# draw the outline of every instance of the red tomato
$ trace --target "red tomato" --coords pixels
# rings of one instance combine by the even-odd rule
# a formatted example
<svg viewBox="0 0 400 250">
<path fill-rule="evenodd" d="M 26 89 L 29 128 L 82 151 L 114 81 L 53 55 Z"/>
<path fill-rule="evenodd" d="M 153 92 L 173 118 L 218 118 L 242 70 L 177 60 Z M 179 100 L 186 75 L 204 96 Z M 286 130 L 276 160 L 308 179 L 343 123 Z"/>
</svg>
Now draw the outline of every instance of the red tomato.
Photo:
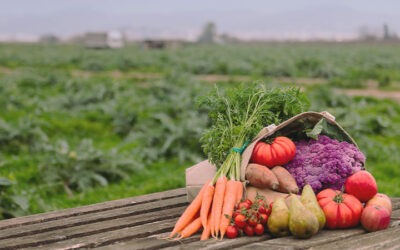
<svg viewBox="0 0 400 250">
<path fill-rule="evenodd" d="M 237 228 L 235 226 L 229 225 L 226 231 L 226 235 L 227 237 L 233 239 L 231 238 L 236 238 L 238 236 L 239 232 Z"/>
<path fill-rule="evenodd" d="M 241 211 L 239 210 L 235 210 L 232 215 L 232 218 L 236 218 L 240 213 L 241 215 Z"/>
<path fill-rule="evenodd" d="M 248 203 L 250 207 L 253 203 L 250 199 L 246 199 L 244 202 Z"/>
<path fill-rule="evenodd" d="M 237 215 L 234 219 L 234 222 L 237 227 L 239 228 L 243 228 L 246 224 L 246 217 L 242 214 Z"/>
<path fill-rule="evenodd" d="M 254 228 L 252 226 L 248 225 L 246 225 L 243 230 L 246 235 L 249 236 L 253 236 L 254 234 Z"/>
<path fill-rule="evenodd" d="M 260 213 L 259 216 L 259 220 L 261 224 L 266 225 L 268 220 L 268 215 L 265 213 Z"/>
<path fill-rule="evenodd" d="M 326 189 L 318 193 L 317 197 L 319 204 L 323 210 L 326 217 L 326 227 L 330 229 L 341 228 L 348 228 L 356 226 L 359 224 L 363 206 L 359 200 L 354 196 L 349 194 L 345 194 L 339 191 L 331 189 Z"/>
<path fill-rule="evenodd" d="M 258 213 L 263 214 L 267 213 L 266 212 L 266 208 L 264 206 L 260 206 L 258 209 Z"/>
<path fill-rule="evenodd" d="M 262 224 L 258 224 L 254 227 L 254 231 L 256 235 L 260 235 L 264 234 L 264 226 Z"/>
<path fill-rule="evenodd" d="M 295 143 L 287 137 L 281 136 L 277 136 L 271 143 L 259 142 L 255 145 L 251 158 L 251 162 L 266 166 L 270 168 L 279 165 L 283 165 L 290 161 L 295 156 L 296 150 Z"/>
<path fill-rule="evenodd" d="M 258 220 L 257 216 L 253 215 L 249 218 L 248 219 L 247 221 L 248 225 L 249 225 L 253 227 L 258 224 Z"/>
<path fill-rule="evenodd" d="M 251 206 L 252 205 L 247 202 L 240 202 L 238 206 L 239 211 L 240 210 L 245 209 L 249 209 Z"/>
</svg>

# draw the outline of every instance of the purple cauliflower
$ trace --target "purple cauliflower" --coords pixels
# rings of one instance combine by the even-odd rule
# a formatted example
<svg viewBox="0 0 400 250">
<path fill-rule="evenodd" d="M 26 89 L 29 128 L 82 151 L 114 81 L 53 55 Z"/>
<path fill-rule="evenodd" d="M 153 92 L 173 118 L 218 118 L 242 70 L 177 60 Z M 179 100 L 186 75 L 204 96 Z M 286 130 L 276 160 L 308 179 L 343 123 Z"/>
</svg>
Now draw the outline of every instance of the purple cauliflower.
<svg viewBox="0 0 400 250">
<path fill-rule="evenodd" d="M 300 189 L 302 189 L 306 184 L 310 184 L 313 189 L 316 193 L 326 188 L 330 188 L 340 190 L 344 184 L 346 178 L 363 168 L 365 161 L 365 155 L 354 145 L 347 142 L 341 142 L 324 135 L 320 135 L 316 141 L 312 139 L 295 142 L 296 148 L 296 154 L 294 158 L 284 166 L 292 175 L 295 179 Z"/>
</svg>

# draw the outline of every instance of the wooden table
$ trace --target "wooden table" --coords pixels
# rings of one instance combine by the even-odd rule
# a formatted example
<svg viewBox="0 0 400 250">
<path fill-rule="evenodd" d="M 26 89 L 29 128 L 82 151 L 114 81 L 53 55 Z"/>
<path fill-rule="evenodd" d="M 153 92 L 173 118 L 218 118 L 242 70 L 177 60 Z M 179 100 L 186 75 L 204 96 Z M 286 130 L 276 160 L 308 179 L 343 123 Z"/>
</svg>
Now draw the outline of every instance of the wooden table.
<svg viewBox="0 0 400 250">
<path fill-rule="evenodd" d="M 185 189 L 174 190 L 80 207 L 41 214 L 0 221 L 0 249 L 80 249 L 93 248 L 104 249 L 158 249 L 162 248 L 177 249 L 230 249 L 234 248 L 247 249 L 322 249 L 326 250 L 337 249 L 400 249 L 400 228 L 398 221 L 393 221 L 389 229 L 373 233 L 367 233 L 361 228 L 342 230 L 324 230 L 311 238 L 306 240 L 295 239 L 291 236 L 282 238 L 272 238 L 267 234 L 255 237 L 241 237 L 233 239 L 199 241 L 200 233 L 181 241 L 171 241 L 159 239 L 170 232 L 179 215 L 183 212 L 187 205 Z M 400 217 L 400 198 L 393 198 L 394 211 L 392 217 Z"/>
</svg>

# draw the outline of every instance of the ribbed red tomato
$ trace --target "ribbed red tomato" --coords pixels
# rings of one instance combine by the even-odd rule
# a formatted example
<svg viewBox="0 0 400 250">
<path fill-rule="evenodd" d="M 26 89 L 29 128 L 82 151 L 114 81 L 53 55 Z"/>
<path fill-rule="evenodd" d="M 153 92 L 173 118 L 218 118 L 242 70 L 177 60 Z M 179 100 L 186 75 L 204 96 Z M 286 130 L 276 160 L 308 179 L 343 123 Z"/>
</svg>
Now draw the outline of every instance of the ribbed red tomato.
<svg viewBox="0 0 400 250">
<path fill-rule="evenodd" d="M 343 193 L 339 191 L 331 189 L 325 189 L 318 193 L 317 196 L 318 202 L 324 213 L 326 218 L 326 227 L 330 229 L 343 228 L 348 228 L 356 226 L 359 224 L 361 216 L 363 210 L 363 206 L 357 198 L 352 195 Z"/>
<path fill-rule="evenodd" d="M 262 142 L 258 142 L 255 146 L 252 153 L 251 162 L 266 166 L 270 168 L 275 167 L 273 166 L 283 165 L 289 162 L 295 156 L 296 150 L 295 145 L 292 140 L 287 137 L 282 136 L 278 136 L 270 143 Z"/>
</svg>

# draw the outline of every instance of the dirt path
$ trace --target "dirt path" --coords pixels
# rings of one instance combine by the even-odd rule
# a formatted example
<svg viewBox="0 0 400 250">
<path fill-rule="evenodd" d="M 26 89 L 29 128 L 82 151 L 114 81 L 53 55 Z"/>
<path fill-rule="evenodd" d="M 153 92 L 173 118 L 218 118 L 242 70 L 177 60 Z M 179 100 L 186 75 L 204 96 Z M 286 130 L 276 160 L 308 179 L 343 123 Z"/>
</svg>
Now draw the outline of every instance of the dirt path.
<svg viewBox="0 0 400 250">
<path fill-rule="evenodd" d="M 391 99 L 395 101 L 400 103 L 400 91 L 384 91 L 376 89 L 370 88 L 368 89 L 350 89 L 342 91 L 340 91 L 344 93 L 351 96 L 369 96 L 381 99 Z"/>
<path fill-rule="evenodd" d="M 163 73 L 140 72 L 125 72 L 117 70 L 96 72 L 81 70 L 72 70 L 71 73 L 74 77 L 90 78 L 96 76 L 102 76 L 116 78 L 131 78 L 147 80 L 156 79 L 160 79 L 164 77 Z M 378 83 L 373 80 L 368 80 L 366 83 L 367 89 L 351 89 L 343 90 L 340 92 L 352 96 L 369 96 L 382 99 L 391 99 L 400 103 L 400 91 L 385 91 L 377 89 Z M 194 75 L 194 77 L 200 81 L 210 83 L 223 82 L 227 82 L 231 81 L 236 82 L 246 82 L 254 80 L 254 77 L 243 75 L 230 75 L 208 74 L 204 74 L 202 75 Z M 292 83 L 302 85 L 327 84 L 329 80 L 322 78 L 301 78 L 279 77 L 274 78 L 263 78 L 266 80 L 271 80 L 275 82 L 288 83 Z M 0 73 L 5 74 L 12 74 L 17 70 L 0 66 Z"/>
</svg>

